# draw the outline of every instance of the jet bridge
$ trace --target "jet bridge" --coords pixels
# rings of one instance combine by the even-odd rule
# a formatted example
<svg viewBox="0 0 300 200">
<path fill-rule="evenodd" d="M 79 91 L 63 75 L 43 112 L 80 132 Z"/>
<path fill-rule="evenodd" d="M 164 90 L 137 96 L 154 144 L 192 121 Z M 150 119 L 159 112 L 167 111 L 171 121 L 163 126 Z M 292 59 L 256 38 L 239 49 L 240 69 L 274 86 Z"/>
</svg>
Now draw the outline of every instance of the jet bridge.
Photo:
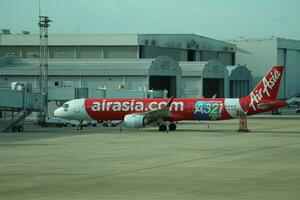
<svg viewBox="0 0 300 200">
<path fill-rule="evenodd" d="M 296 109 L 296 113 L 300 112 L 299 111 L 300 105 L 300 97 L 299 93 L 290 98 L 285 101 L 287 102 L 289 107 L 297 108 Z"/>
<path fill-rule="evenodd" d="M 4 88 L 0 88 L 0 111 L 4 111 L 11 112 L 11 120 L 9 126 L 7 127 L 3 130 L 4 132 L 13 131 L 13 132 L 17 131 L 22 132 L 24 129 L 24 119 L 28 116 L 33 112 L 40 112 L 42 111 L 45 100 L 45 95 L 38 93 L 33 93 L 29 86 L 27 88 L 25 84 L 18 89 Z"/>
<path fill-rule="evenodd" d="M 295 104 L 300 105 L 300 97 L 298 96 L 294 96 L 286 100 L 289 105 L 291 104 Z"/>
</svg>

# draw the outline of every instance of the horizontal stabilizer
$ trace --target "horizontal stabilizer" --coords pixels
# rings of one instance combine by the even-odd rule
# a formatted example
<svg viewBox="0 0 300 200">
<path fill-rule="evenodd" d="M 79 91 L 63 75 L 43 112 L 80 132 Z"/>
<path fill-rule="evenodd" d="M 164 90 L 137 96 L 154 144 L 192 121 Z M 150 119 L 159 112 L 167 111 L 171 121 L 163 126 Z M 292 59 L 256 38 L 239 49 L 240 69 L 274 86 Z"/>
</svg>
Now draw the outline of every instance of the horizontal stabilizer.
<svg viewBox="0 0 300 200">
<path fill-rule="evenodd" d="M 276 105 L 276 102 L 270 102 L 266 103 L 260 103 L 258 104 L 258 108 L 264 110 L 262 109 L 267 109 L 272 106 Z"/>
</svg>

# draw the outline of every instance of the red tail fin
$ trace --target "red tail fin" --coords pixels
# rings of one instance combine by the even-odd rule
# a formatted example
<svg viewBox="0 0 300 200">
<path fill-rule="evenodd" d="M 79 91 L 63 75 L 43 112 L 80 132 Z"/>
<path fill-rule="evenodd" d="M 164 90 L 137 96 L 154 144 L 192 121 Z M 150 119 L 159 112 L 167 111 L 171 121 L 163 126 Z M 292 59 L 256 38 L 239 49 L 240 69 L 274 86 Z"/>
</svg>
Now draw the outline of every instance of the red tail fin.
<svg viewBox="0 0 300 200">
<path fill-rule="evenodd" d="M 263 100 L 274 100 L 276 99 L 280 84 L 281 79 L 283 75 L 284 66 L 274 66 L 257 85 L 250 94 L 250 95 L 244 98 L 249 106 L 250 111 L 251 110 L 256 111 L 257 107 L 257 103 L 258 104 Z"/>
<path fill-rule="evenodd" d="M 280 84 L 281 79 L 283 74 L 284 67 L 282 66 L 274 66 L 258 84 L 253 90 L 250 94 L 251 96 L 251 94 L 259 99 L 276 99 Z"/>
</svg>

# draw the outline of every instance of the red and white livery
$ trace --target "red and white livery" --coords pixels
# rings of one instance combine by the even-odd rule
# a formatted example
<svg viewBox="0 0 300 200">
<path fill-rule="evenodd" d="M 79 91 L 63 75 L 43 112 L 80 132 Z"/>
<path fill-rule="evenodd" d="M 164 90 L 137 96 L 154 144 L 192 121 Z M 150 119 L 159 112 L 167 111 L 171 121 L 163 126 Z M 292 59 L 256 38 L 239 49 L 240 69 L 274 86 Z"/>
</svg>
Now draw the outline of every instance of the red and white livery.
<svg viewBox="0 0 300 200">
<path fill-rule="evenodd" d="M 248 96 L 241 98 L 172 98 L 168 99 L 164 98 L 121 98 L 107 99 L 99 98 L 77 99 L 66 102 L 63 106 L 55 110 L 54 115 L 62 118 L 76 120 L 118 120 L 123 121 L 127 127 L 136 128 L 142 128 L 149 124 L 156 124 L 160 131 L 167 131 L 166 123 L 169 123 L 169 130 L 176 130 L 176 125 L 172 122 L 184 120 L 223 120 L 232 119 L 238 117 L 241 112 L 251 115 L 276 109 L 281 108 L 287 105 L 286 101 L 277 100 L 276 98 L 279 88 L 284 68 L 283 66 L 274 66 L 259 83 Z"/>
</svg>

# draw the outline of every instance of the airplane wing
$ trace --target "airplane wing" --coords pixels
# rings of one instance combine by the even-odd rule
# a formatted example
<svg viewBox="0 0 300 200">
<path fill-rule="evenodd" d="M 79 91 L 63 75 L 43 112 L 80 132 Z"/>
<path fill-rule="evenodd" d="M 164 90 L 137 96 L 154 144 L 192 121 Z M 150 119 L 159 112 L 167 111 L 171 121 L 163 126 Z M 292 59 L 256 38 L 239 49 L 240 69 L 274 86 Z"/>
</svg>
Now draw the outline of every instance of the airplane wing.
<svg viewBox="0 0 300 200">
<path fill-rule="evenodd" d="M 171 117 L 171 113 L 169 109 L 174 99 L 173 95 L 169 100 L 167 104 L 163 108 L 159 109 L 146 112 L 142 113 L 138 113 L 141 115 L 143 115 L 149 118 L 155 118 L 153 119 L 157 118 L 162 117 L 160 118 L 167 117 Z"/>
</svg>

